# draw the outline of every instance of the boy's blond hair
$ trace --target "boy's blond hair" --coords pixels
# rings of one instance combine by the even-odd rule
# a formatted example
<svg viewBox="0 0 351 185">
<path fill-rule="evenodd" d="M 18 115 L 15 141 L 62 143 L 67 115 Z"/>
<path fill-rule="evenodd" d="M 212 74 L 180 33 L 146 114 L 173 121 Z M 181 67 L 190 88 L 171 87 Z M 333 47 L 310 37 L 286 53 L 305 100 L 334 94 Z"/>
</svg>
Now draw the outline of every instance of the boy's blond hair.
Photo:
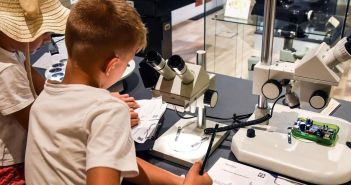
<svg viewBox="0 0 351 185">
<path fill-rule="evenodd" d="M 129 52 L 135 52 L 135 47 L 142 51 L 146 46 L 146 29 L 139 15 L 134 8 L 129 5 L 123 0 L 81 0 L 72 7 L 67 23 L 65 36 L 66 38 L 66 44 L 69 58 L 79 63 L 84 61 L 84 65 L 91 65 L 91 62 L 107 62 L 115 56 L 122 56 Z"/>
</svg>

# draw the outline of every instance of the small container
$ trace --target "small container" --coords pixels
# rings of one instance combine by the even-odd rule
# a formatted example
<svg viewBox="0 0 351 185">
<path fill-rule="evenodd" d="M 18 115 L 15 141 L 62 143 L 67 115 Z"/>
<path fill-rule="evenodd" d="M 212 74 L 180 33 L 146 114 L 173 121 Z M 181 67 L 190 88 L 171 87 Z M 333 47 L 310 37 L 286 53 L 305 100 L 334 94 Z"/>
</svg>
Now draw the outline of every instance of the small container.
<svg viewBox="0 0 351 185">
<path fill-rule="evenodd" d="M 206 51 L 204 50 L 198 50 L 196 53 L 196 64 L 202 66 L 206 72 L 206 64 L 207 66 L 206 59 Z"/>
</svg>

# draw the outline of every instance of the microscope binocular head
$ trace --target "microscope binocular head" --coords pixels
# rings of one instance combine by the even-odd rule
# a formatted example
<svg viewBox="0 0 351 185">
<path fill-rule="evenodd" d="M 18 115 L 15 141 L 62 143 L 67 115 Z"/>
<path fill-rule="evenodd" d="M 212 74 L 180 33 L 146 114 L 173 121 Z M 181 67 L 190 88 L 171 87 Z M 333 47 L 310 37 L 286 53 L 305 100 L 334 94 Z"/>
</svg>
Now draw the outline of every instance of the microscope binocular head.
<svg viewBox="0 0 351 185">
<path fill-rule="evenodd" d="M 146 54 L 145 58 L 145 62 L 159 73 L 167 80 L 172 80 L 174 79 L 176 75 L 180 78 L 183 84 L 189 84 L 193 82 L 194 80 L 194 76 L 188 68 L 183 59 L 178 55 L 174 55 L 170 57 L 166 62 L 157 51 L 150 51 Z"/>
</svg>

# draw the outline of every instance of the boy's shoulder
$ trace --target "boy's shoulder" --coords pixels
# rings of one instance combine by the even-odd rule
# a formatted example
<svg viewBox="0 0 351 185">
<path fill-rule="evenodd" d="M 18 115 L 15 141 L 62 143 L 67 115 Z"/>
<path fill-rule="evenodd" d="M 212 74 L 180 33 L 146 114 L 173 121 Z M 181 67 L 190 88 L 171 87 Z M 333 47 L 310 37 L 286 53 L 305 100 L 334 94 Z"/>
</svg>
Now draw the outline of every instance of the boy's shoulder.
<svg viewBox="0 0 351 185">
<path fill-rule="evenodd" d="M 40 101 L 44 101 L 52 103 L 52 99 L 59 101 L 57 103 L 63 105 L 61 106 L 76 104 L 74 105 L 85 107 L 97 107 L 102 106 L 107 103 L 109 106 L 117 107 L 122 106 L 128 107 L 126 103 L 116 97 L 112 96 L 110 92 L 104 89 L 96 88 L 89 86 L 85 85 L 73 84 L 66 85 L 62 84 L 54 83 L 47 81 L 44 88 L 44 93 L 41 93 L 38 98 Z"/>
</svg>

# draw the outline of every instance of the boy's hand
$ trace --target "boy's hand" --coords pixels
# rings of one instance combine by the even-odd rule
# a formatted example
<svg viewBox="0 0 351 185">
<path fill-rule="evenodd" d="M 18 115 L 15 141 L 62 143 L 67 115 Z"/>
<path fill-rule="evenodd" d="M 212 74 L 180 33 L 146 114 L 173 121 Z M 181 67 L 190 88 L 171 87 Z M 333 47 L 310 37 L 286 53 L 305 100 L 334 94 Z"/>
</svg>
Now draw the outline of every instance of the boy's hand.
<svg viewBox="0 0 351 185">
<path fill-rule="evenodd" d="M 127 94 L 119 94 L 118 92 L 114 92 L 112 93 L 111 94 L 111 95 L 120 99 L 126 103 L 128 103 L 126 104 L 130 107 L 129 108 L 133 109 L 133 110 L 138 108 L 140 107 L 137 103 L 133 97 L 131 97 Z"/>
<path fill-rule="evenodd" d="M 212 185 L 212 180 L 210 176 L 209 176 L 206 171 L 202 176 L 200 175 L 199 174 L 202 165 L 202 161 L 198 161 L 196 162 L 195 162 L 188 172 L 185 178 L 183 185 Z"/>
<path fill-rule="evenodd" d="M 137 125 L 138 125 L 139 121 L 138 113 L 136 112 L 132 109 L 130 109 L 131 123 L 131 127 L 133 127 Z"/>
<path fill-rule="evenodd" d="M 139 120 L 138 113 L 134 111 L 136 109 L 140 107 L 137 103 L 133 97 L 129 97 L 129 95 L 127 94 L 122 94 L 122 95 L 117 92 L 112 92 L 111 95 L 122 100 L 123 101 L 129 106 L 130 110 L 131 123 L 131 127 L 132 127 L 136 126 L 139 122 Z"/>
</svg>

